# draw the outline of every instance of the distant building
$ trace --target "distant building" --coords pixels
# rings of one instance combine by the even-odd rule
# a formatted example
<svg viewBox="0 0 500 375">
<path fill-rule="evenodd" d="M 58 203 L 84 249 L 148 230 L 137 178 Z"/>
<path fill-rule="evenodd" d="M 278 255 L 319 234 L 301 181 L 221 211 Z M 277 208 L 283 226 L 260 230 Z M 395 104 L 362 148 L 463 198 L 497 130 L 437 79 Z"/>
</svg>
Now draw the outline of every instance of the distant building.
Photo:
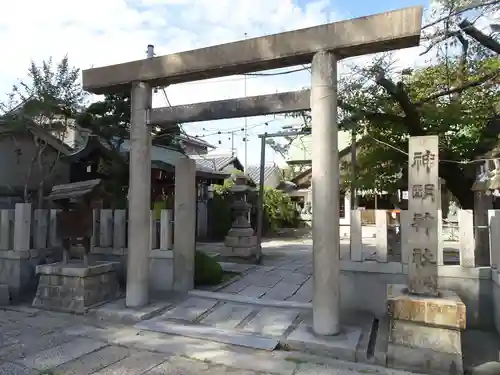
<svg viewBox="0 0 500 375">
<path fill-rule="evenodd" d="M 208 168 L 212 169 L 219 172 L 231 173 L 235 170 L 243 171 L 244 167 L 237 157 L 229 154 L 207 154 L 205 155 L 191 155 L 191 158 L 195 160 L 197 165 L 201 167 Z"/>
<path fill-rule="evenodd" d="M 199 138 L 190 136 L 185 134 L 177 136 L 178 141 L 186 154 L 192 156 L 201 155 L 205 155 L 211 150 L 215 149 L 215 147 L 209 143 Z"/>
</svg>

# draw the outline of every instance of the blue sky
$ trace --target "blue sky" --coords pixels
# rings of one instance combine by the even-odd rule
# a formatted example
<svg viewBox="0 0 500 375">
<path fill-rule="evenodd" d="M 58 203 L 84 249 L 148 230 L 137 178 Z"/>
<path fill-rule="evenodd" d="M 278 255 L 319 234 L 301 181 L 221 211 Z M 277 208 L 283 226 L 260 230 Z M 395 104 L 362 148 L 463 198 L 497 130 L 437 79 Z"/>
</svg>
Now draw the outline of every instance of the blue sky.
<svg viewBox="0 0 500 375">
<path fill-rule="evenodd" d="M 378 13 L 397 9 L 412 6 L 417 6 L 421 5 L 427 8 L 428 4 L 428 1 L 409 0 L 386 0 L 382 1 L 364 0 L 340 1 L 331 0 L 330 3 L 331 8 L 340 13 L 345 15 L 350 18 L 365 16 L 365 15 Z M 308 0 L 298 0 L 297 4 L 302 7 L 308 3 Z"/>
<path fill-rule="evenodd" d="M 16 80 L 25 76 L 30 59 L 39 62 L 51 56 L 57 60 L 67 53 L 72 64 L 82 69 L 124 62 L 144 58 L 147 44 L 154 44 L 156 54 L 160 55 L 243 39 L 246 32 L 249 37 L 254 37 L 356 17 L 414 5 L 428 5 L 415 0 L 387 0 L 383 1 L 363 0 L 338 1 L 318 0 L 158 0 L 87 0 L 83 2 L 74 2 L 68 10 L 67 1 L 59 0 L 18 0 L 5 3 L 0 14 L 0 44 L 10 55 L 0 61 L 0 94 L 7 92 Z M 236 76 L 174 86 L 166 88 L 168 99 L 174 105 L 231 98 L 244 96 L 245 77 Z M 246 95 L 255 95 L 300 89 L 309 86 L 309 72 L 302 72 L 274 77 L 248 77 Z M 243 128 L 244 119 L 190 124 L 184 127 L 188 133 L 202 137 L 222 150 L 231 148 L 231 141 L 228 132 Z M 284 119 L 280 116 L 264 118 L 249 118 L 248 163 L 256 165 L 259 161 L 259 144 L 257 135 L 266 131 L 276 131 L 286 124 L 298 124 L 297 120 Z M 413 65 L 418 54 L 416 50 L 398 53 L 402 66 Z M 238 156 L 244 161 L 244 147 L 242 131 L 235 131 L 234 141 Z M 154 98 L 154 106 L 167 106 L 166 101 L 161 90 Z M 268 161 L 280 162 L 280 158 L 270 151 Z M 208 135 L 221 130 L 222 135 Z M 362 63 L 371 57 L 365 57 L 358 61 Z M 44 14 L 50 15 L 50 20 Z"/>
</svg>

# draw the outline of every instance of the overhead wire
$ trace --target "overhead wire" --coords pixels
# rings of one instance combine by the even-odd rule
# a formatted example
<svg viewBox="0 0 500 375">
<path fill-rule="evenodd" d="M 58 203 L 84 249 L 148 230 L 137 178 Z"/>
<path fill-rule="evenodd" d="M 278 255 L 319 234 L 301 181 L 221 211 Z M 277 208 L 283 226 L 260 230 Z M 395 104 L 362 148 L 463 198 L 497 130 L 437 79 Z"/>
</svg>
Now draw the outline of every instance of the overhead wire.
<svg viewBox="0 0 500 375">
<path fill-rule="evenodd" d="M 472 160 L 454 160 L 440 159 L 439 162 L 448 163 L 460 164 L 464 165 L 477 163 L 479 162 L 492 161 L 500 159 L 497 157 L 495 158 L 480 158 Z M 368 133 L 364 133 L 366 135 L 378 143 L 385 146 L 393 149 L 405 155 L 409 156 L 409 153 L 387 142 L 380 140 Z"/>
</svg>

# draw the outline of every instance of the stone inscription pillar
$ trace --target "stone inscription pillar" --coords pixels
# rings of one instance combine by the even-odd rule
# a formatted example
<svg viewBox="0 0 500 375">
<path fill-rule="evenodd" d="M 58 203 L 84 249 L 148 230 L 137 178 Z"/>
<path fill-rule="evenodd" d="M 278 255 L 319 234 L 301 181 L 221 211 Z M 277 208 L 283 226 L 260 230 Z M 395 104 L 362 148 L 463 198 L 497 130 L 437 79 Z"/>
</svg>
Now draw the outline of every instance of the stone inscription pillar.
<svg viewBox="0 0 500 375">
<path fill-rule="evenodd" d="M 438 136 L 422 136 L 420 137 L 411 137 L 409 141 L 409 181 L 408 188 L 409 192 L 408 213 L 411 222 L 408 237 L 409 253 L 408 267 L 408 287 L 410 293 L 429 296 L 437 296 L 438 280 L 437 276 L 438 242 L 438 211 L 440 207 L 440 186 L 438 173 L 439 163 L 438 156 L 439 152 L 438 143 Z"/>
<path fill-rule="evenodd" d="M 130 159 L 129 196 L 129 206 L 127 276 L 126 297 L 126 307 L 142 307 L 148 303 L 148 284 L 150 241 L 151 153 L 151 137 L 148 122 L 148 111 L 151 107 L 152 99 L 152 91 L 150 86 L 143 82 L 136 82 L 132 84 L 131 101 L 131 127 L 130 136 L 131 142 Z"/>
<path fill-rule="evenodd" d="M 337 101 L 337 62 L 333 53 L 321 51 L 314 56 L 312 62 L 311 104 L 313 149 L 312 154 L 312 172 L 313 206 L 312 215 L 313 229 L 313 329 L 315 333 L 323 335 L 334 335 L 340 333 L 340 264 L 339 255 L 340 251 L 339 236 L 339 169 L 338 146 Z"/>
</svg>

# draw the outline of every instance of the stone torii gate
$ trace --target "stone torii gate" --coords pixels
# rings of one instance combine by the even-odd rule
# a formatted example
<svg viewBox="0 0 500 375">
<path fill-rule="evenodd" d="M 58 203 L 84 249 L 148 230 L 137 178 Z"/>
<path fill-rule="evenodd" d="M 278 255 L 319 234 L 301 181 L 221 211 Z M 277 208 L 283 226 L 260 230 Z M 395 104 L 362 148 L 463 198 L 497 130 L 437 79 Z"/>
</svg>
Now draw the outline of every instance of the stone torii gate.
<svg viewBox="0 0 500 375">
<path fill-rule="evenodd" d="M 149 171 L 151 143 L 149 125 L 156 125 L 166 128 L 180 122 L 191 122 L 281 113 L 312 109 L 312 134 L 314 146 L 312 158 L 313 204 L 313 263 L 314 267 L 313 328 L 317 334 L 332 335 L 340 333 L 339 188 L 339 166 L 337 136 L 337 62 L 344 58 L 416 46 L 419 44 L 423 8 L 418 6 L 385 13 L 293 31 L 120 64 L 83 70 L 83 89 L 96 94 L 131 90 L 131 144 L 128 272 L 126 300 L 127 307 L 139 307 L 148 303 L 148 282 L 150 242 L 150 184 Z M 152 87 L 161 86 L 306 64 L 312 62 L 312 81 L 310 90 L 154 109 L 151 108 Z M 175 235 L 174 262 L 174 274 L 184 275 L 184 281 L 177 285 L 177 291 L 186 291 L 193 287 L 194 225 L 192 230 L 184 230 L 179 236 L 192 236 L 193 240 L 179 238 L 177 230 Z M 190 189 L 175 199 L 183 200 L 176 208 L 185 204 L 195 218 L 194 203 L 189 204 Z M 193 176 L 179 179 L 176 184 L 194 182 L 194 167 L 187 160 L 181 168 L 187 168 Z M 176 228 L 181 220 L 189 220 L 189 214 L 176 212 Z"/>
</svg>

